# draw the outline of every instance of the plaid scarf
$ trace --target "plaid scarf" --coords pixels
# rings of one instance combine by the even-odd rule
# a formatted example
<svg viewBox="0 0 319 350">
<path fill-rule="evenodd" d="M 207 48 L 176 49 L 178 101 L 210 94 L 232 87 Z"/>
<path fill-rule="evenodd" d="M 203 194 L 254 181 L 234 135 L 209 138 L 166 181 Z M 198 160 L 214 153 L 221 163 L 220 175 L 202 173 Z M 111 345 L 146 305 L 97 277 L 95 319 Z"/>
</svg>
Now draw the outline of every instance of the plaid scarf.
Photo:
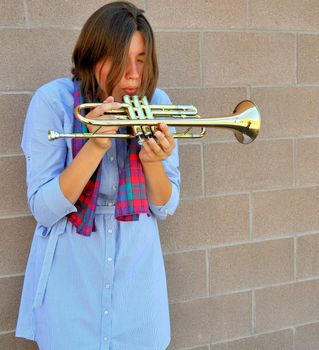
<svg viewBox="0 0 319 350">
<path fill-rule="evenodd" d="M 124 165 L 120 171 L 118 192 L 115 207 L 115 216 L 118 221 L 137 221 L 139 218 L 139 214 L 144 213 L 150 215 L 149 207 L 146 196 L 145 180 L 138 154 L 140 149 L 136 139 L 128 140 L 128 148 L 126 158 Z M 77 233 L 86 236 L 90 236 L 91 232 L 95 230 L 95 212 L 101 179 L 101 163 L 100 163 L 83 190 L 79 198 L 75 204 L 77 211 L 69 214 L 68 219 L 77 229 Z M 74 80 L 74 106 L 84 102 L 81 92 L 81 87 L 80 82 Z M 72 153 L 74 158 L 87 140 L 78 138 L 72 138 Z M 88 132 L 87 126 L 74 116 L 73 130 L 75 133 L 82 132 Z"/>
</svg>

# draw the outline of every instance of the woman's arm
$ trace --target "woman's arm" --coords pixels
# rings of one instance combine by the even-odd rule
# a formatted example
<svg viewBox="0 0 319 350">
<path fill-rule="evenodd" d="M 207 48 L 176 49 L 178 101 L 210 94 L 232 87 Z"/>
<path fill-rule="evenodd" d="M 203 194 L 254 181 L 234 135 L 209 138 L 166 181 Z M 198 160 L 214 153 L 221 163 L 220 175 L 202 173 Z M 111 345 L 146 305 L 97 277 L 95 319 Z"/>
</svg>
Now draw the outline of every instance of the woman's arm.
<svg viewBox="0 0 319 350">
<path fill-rule="evenodd" d="M 98 166 L 104 155 L 111 147 L 112 143 L 112 139 L 108 138 L 92 138 L 87 141 L 73 160 L 64 171 L 60 174 L 59 181 L 62 192 L 67 199 L 74 204 L 78 199 L 89 180 Z M 87 118 L 91 118 L 98 119 L 107 110 L 119 108 L 121 104 L 114 103 L 114 99 L 110 96 L 99 106 L 86 115 Z M 116 134 L 118 127 L 101 127 L 98 132 L 102 134 L 104 133 L 109 134 Z M 99 127 L 91 125 L 87 125 L 90 132 L 94 132 Z"/>
<path fill-rule="evenodd" d="M 53 142 L 48 140 L 47 134 L 50 129 L 55 130 L 60 133 L 65 133 L 64 127 L 70 123 L 69 116 L 73 110 L 69 103 L 68 96 L 62 98 L 60 92 L 65 90 L 65 80 L 58 80 L 41 87 L 34 95 L 28 109 L 21 145 L 26 158 L 27 172 L 27 187 L 28 205 L 37 222 L 43 226 L 50 227 L 64 217 L 77 209 L 74 204 L 105 153 L 111 145 L 112 139 L 96 139 L 88 141 L 66 168 L 67 158 L 69 157 L 66 139 L 59 139 Z M 104 108 L 110 108 L 104 104 Z M 112 108 L 117 108 L 113 104 Z"/>
<path fill-rule="evenodd" d="M 170 130 L 166 124 L 161 123 L 158 127 L 158 131 L 154 133 L 155 138 L 152 138 L 145 142 L 139 156 L 141 160 L 146 182 L 146 190 L 149 201 L 158 206 L 164 206 L 168 201 L 172 192 L 172 184 L 165 171 L 162 161 L 167 159 L 172 153 L 176 145 Z"/>
<path fill-rule="evenodd" d="M 147 197 L 154 205 L 161 206 L 167 203 L 171 195 L 172 189 L 172 185 L 168 177 L 165 172 L 164 168 L 161 161 L 157 162 L 151 163 L 143 163 L 143 170 L 145 178 L 146 184 Z"/>
<path fill-rule="evenodd" d="M 97 147 L 90 138 L 84 145 L 76 156 L 66 169 L 60 174 L 59 179 L 59 183 L 62 191 L 64 195 L 70 202 L 74 204 L 80 196 L 83 190 L 86 185 L 102 159 L 106 151 L 105 149 Z"/>
</svg>

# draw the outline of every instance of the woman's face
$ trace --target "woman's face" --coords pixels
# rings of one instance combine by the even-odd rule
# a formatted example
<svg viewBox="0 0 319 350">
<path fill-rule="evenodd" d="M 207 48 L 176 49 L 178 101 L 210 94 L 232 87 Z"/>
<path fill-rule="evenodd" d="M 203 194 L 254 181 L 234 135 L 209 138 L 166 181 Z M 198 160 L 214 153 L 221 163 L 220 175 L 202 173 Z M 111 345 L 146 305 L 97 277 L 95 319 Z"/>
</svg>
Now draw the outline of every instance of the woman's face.
<svg viewBox="0 0 319 350">
<path fill-rule="evenodd" d="M 125 95 L 137 95 L 142 81 L 142 76 L 144 67 L 145 51 L 145 41 L 143 36 L 140 31 L 136 31 L 133 36 L 130 44 L 128 56 L 128 61 L 125 70 L 124 74 L 118 84 L 113 88 L 112 95 L 117 102 L 122 102 L 122 97 Z M 106 80 L 111 68 L 111 59 L 109 58 L 106 60 L 98 63 L 95 68 L 95 77 L 101 89 L 104 93 L 103 99 L 107 98 L 104 88 Z"/>
</svg>

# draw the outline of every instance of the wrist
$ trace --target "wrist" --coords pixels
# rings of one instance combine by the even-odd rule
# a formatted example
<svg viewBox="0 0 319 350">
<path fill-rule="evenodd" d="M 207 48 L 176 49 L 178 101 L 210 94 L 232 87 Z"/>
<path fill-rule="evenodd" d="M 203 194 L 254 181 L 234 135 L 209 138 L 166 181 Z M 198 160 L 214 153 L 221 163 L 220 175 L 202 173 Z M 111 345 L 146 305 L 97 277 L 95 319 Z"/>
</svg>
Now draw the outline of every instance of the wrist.
<svg viewBox="0 0 319 350">
<path fill-rule="evenodd" d="M 99 145 L 96 141 L 95 143 L 93 138 L 90 138 L 86 143 L 86 145 L 90 150 L 93 153 L 98 156 L 104 156 L 105 153 L 110 149 L 112 144 L 105 146 L 104 144 L 103 146 Z"/>
<path fill-rule="evenodd" d="M 154 161 L 142 161 L 141 159 L 141 162 L 143 169 L 146 168 L 156 168 L 160 166 L 162 166 L 162 162 L 160 160 Z"/>
</svg>

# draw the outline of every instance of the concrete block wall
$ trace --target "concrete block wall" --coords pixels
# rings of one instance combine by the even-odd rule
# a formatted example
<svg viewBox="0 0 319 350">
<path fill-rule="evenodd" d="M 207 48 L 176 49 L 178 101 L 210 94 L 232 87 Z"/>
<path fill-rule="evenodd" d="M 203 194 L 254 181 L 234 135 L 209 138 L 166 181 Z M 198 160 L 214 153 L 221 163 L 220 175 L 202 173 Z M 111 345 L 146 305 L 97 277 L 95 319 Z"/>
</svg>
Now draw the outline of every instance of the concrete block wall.
<svg viewBox="0 0 319 350">
<path fill-rule="evenodd" d="M 253 144 L 246 146 L 238 144 L 229 131 L 210 129 L 205 139 L 179 143 L 182 178 L 182 200 L 176 215 L 160 225 L 170 300 L 172 339 L 169 349 L 184 350 L 317 350 L 319 346 L 319 53 L 319 4 L 317 0 L 155 0 L 134 0 L 137 5 L 144 8 L 156 34 L 160 68 L 160 86 L 167 91 L 174 103 L 194 104 L 202 115 L 229 115 L 240 100 L 250 98 L 259 105 L 263 117 L 261 134 Z M 0 34 L 1 46 L 0 77 L 1 126 L 0 131 L 0 306 L 0 350 L 37 350 L 35 343 L 13 338 L 25 266 L 33 233 L 34 222 L 27 207 L 26 198 L 24 158 L 20 149 L 20 140 L 26 108 L 35 89 L 50 79 L 69 74 L 72 48 L 86 17 L 107 1 L 61 0 L 2 0 L 0 6 Z"/>
</svg>

